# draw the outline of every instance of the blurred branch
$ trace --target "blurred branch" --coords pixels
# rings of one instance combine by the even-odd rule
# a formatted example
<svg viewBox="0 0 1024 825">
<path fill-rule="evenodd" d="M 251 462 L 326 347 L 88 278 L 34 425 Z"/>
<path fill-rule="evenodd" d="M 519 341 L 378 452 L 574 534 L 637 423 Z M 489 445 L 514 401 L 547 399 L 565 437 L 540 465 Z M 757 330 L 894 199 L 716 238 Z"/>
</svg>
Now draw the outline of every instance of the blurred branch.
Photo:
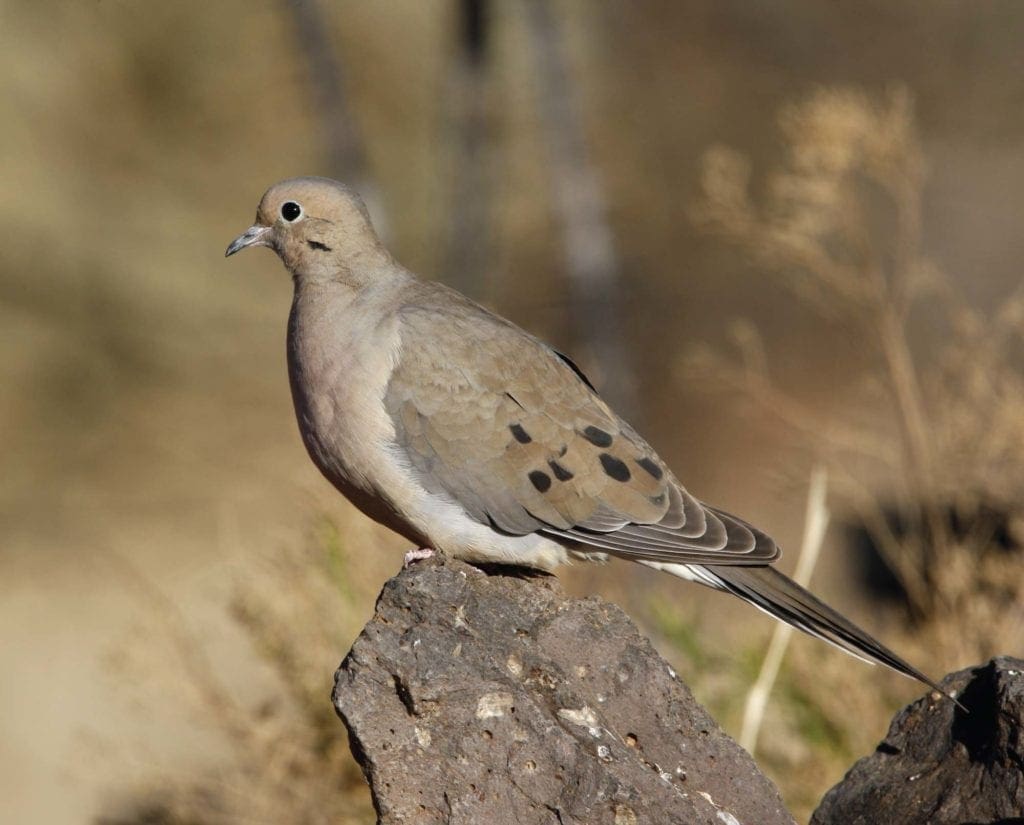
<svg viewBox="0 0 1024 825">
<path fill-rule="evenodd" d="M 448 284 L 472 296 L 479 296 L 486 292 L 486 282 L 492 271 L 489 264 L 492 223 L 488 109 L 491 78 L 491 9 L 489 0 L 458 0 L 458 35 L 442 106 L 447 113 L 451 135 L 452 157 L 450 161 L 451 193 L 449 232 L 444 270 Z"/>
<path fill-rule="evenodd" d="M 386 234 L 387 220 L 382 208 L 380 194 L 369 172 L 365 149 L 345 91 L 342 69 L 328 36 L 329 27 L 318 0 L 284 0 L 284 5 L 291 18 L 299 50 L 306 62 L 308 81 L 314 110 L 319 117 L 321 132 L 327 158 L 326 165 L 327 176 L 346 182 L 358 191 L 366 203 L 376 227 L 381 234 Z"/>
<path fill-rule="evenodd" d="M 607 216 L 607 202 L 603 182 L 589 155 L 583 125 L 578 90 L 571 78 L 562 23 L 549 0 L 530 0 L 525 5 L 527 30 L 538 77 L 538 101 L 548 156 L 556 212 L 563 231 L 563 249 L 570 290 L 570 317 L 575 323 L 575 330 L 592 363 L 600 369 L 600 380 L 617 403 L 629 416 L 638 414 L 637 389 L 624 339 L 621 266 Z"/>
</svg>

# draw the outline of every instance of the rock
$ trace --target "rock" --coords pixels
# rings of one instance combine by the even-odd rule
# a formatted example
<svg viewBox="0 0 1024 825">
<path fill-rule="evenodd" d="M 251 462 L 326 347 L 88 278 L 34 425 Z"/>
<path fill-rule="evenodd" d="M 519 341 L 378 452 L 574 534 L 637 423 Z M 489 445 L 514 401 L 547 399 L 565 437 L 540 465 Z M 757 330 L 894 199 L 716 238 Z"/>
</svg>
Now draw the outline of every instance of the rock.
<svg viewBox="0 0 1024 825">
<path fill-rule="evenodd" d="M 598 598 L 568 599 L 554 577 L 513 568 L 479 568 L 437 557 L 414 565 L 385 584 L 374 614 L 336 674 L 333 703 L 349 730 L 352 749 L 370 783 L 380 823 L 485 825 L 714 823 L 718 825 L 792 825 L 775 786 L 760 773 L 749 755 L 721 730 L 622 611 Z"/>
<path fill-rule="evenodd" d="M 964 825 L 971 823 L 1024 823 L 1024 660 L 1000 656 L 985 665 L 951 674 L 943 680 L 942 687 L 959 698 L 969 713 L 936 694 L 915 701 L 896 716 L 885 739 L 872 755 L 859 760 L 840 783 L 829 791 L 812 817 L 811 825 L 865 825 L 888 822 L 910 825 Z"/>
</svg>

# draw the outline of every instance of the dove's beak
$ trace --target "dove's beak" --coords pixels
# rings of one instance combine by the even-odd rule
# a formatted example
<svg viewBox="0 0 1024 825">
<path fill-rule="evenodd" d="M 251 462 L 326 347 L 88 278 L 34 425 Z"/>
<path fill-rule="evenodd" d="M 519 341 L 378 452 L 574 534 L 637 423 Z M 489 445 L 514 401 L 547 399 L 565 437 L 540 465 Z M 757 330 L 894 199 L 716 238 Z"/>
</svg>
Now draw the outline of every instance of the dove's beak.
<svg viewBox="0 0 1024 825">
<path fill-rule="evenodd" d="M 252 246 L 271 246 L 268 237 L 271 227 L 257 224 L 251 227 L 233 241 L 227 248 L 225 256 L 226 258 L 245 248 Z"/>
</svg>

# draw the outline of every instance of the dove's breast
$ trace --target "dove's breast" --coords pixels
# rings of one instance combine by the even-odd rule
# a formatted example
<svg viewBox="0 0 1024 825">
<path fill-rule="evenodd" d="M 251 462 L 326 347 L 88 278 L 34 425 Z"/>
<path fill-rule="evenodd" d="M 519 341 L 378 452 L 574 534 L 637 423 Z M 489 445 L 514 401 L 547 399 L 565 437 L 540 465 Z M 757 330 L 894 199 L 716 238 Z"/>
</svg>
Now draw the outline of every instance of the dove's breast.
<svg viewBox="0 0 1024 825">
<path fill-rule="evenodd" d="M 394 488 L 400 483 L 388 461 L 382 459 L 395 433 L 382 401 L 400 343 L 396 321 L 386 314 L 366 312 L 364 295 L 332 295 L 330 286 L 297 290 L 289 319 L 287 345 L 289 377 L 297 420 L 302 439 L 314 464 L 347 498 L 368 515 L 414 540 L 394 503 Z"/>
</svg>

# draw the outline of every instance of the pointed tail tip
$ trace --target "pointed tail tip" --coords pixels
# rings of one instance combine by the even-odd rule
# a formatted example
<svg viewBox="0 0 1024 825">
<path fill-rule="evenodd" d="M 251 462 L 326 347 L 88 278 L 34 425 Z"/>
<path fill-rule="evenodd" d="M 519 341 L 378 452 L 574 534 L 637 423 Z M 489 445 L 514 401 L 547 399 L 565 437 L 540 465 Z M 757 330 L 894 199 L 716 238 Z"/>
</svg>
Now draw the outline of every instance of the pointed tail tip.
<svg viewBox="0 0 1024 825">
<path fill-rule="evenodd" d="M 957 697 L 954 692 L 948 691 L 939 684 L 918 671 L 912 669 L 912 671 L 906 674 L 930 688 L 932 695 L 937 694 L 941 697 L 949 700 L 960 710 L 965 714 L 970 715 L 970 711 Z"/>
<path fill-rule="evenodd" d="M 917 681 L 949 700 L 964 713 L 970 713 L 967 707 L 938 683 L 910 664 L 884 645 L 823 602 L 806 589 L 771 566 L 760 567 L 716 568 L 713 574 L 724 588 L 778 619 L 810 635 L 832 644 L 850 655 L 868 662 L 880 664 Z"/>
</svg>

